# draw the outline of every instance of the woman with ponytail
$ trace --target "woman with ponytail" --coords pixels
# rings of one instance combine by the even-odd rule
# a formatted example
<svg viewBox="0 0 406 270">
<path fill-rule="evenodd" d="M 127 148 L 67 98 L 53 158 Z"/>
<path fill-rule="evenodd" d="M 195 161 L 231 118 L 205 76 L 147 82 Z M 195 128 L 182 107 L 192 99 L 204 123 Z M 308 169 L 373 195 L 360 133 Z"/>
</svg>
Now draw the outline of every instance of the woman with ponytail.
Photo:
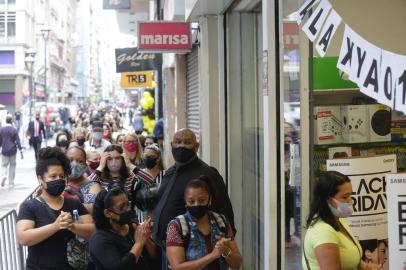
<svg viewBox="0 0 406 270">
<path fill-rule="evenodd" d="M 194 180 L 189 181 L 185 188 L 184 195 L 187 212 L 177 217 L 168 224 L 166 244 L 167 257 L 170 265 L 174 270 L 185 270 L 200 269 L 209 270 L 214 269 L 218 270 L 235 269 L 239 269 L 242 263 L 242 258 L 239 250 L 234 238 L 233 230 L 229 222 L 224 216 L 213 211 L 213 208 L 216 209 L 212 204 L 215 200 L 215 191 L 209 177 L 203 175 Z M 165 264 L 163 269 L 166 269 Z"/>
<path fill-rule="evenodd" d="M 131 270 L 142 269 L 148 270 L 152 269 L 151 259 L 156 256 L 154 245 L 150 238 L 152 227 L 152 223 L 149 218 L 141 225 L 137 225 L 134 219 L 135 215 L 131 209 L 126 193 L 118 186 L 107 191 L 103 190 L 97 195 L 93 211 L 93 217 L 97 230 L 92 236 L 89 242 L 89 247 L 91 256 L 95 265 L 97 270 Z"/>
</svg>

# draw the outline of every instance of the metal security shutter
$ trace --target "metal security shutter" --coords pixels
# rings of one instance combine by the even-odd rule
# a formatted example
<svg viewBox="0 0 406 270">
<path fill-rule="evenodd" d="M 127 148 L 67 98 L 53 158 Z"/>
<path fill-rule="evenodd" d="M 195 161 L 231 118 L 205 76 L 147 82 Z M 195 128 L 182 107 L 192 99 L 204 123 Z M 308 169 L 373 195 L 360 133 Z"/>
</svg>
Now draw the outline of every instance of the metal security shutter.
<svg viewBox="0 0 406 270">
<path fill-rule="evenodd" d="M 187 54 L 187 70 L 186 79 L 187 87 L 186 91 L 187 99 L 187 109 L 186 113 L 187 127 L 194 131 L 197 137 L 198 141 L 200 141 L 200 111 L 199 107 L 200 103 L 199 92 L 199 84 L 198 61 L 198 50 L 197 46 L 194 46 L 191 53 Z"/>
</svg>

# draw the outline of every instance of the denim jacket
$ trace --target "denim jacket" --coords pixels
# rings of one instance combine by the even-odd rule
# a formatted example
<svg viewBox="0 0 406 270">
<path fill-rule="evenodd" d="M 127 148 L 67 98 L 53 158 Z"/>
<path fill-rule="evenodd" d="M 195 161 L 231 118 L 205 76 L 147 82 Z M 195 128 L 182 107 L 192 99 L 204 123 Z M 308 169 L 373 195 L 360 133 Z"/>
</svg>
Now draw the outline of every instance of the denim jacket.
<svg viewBox="0 0 406 270">
<path fill-rule="evenodd" d="M 186 261 L 190 261 L 195 260 L 203 257 L 207 255 L 208 253 L 205 242 L 205 238 L 198 228 L 197 224 L 193 221 L 192 217 L 189 212 L 185 212 L 187 213 L 182 216 L 184 216 L 189 228 L 189 242 L 185 248 Z M 213 212 L 209 211 L 209 218 L 211 226 L 210 233 L 211 240 L 211 244 L 213 248 L 217 242 L 215 236 L 217 235 L 225 238 L 225 232 L 222 232 L 216 219 L 214 216 Z M 227 270 L 229 269 L 228 265 L 226 261 L 223 257 L 220 257 L 219 260 L 221 270 Z M 208 270 L 208 267 L 205 267 L 204 270 Z"/>
</svg>

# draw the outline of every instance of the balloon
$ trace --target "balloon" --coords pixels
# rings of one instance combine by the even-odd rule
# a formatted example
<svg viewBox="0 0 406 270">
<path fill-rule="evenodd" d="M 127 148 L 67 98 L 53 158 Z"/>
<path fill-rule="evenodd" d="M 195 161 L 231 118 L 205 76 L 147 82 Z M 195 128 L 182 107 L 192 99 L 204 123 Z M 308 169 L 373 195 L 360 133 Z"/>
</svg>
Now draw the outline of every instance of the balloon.
<svg viewBox="0 0 406 270">
<path fill-rule="evenodd" d="M 140 101 L 140 103 L 141 107 L 145 110 L 147 110 L 149 106 L 148 107 L 148 102 L 146 98 L 142 98 Z"/>
</svg>

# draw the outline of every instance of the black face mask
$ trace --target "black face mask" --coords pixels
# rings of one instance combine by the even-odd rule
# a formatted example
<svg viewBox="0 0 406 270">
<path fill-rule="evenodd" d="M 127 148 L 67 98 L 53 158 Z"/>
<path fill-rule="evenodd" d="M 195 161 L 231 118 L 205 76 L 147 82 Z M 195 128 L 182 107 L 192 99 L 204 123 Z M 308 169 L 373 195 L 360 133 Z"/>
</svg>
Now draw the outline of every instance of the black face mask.
<svg viewBox="0 0 406 270">
<path fill-rule="evenodd" d="M 198 205 L 196 206 L 186 206 L 187 211 L 196 219 L 199 219 L 203 217 L 208 211 L 209 210 L 208 205 Z"/>
<path fill-rule="evenodd" d="M 111 210 L 114 213 L 120 216 L 118 221 L 114 220 L 112 221 L 118 224 L 123 225 L 130 224 L 132 221 L 134 216 L 134 212 L 131 210 L 127 211 L 123 213 L 119 214 Z"/>
<path fill-rule="evenodd" d="M 189 161 L 196 156 L 196 152 L 194 148 L 178 147 L 172 147 L 172 151 L 173 157 L 177 162 L 181 163 L 185 163 Z"/>
<path fill-rule="evenodd" d="M 146 156 L 143 160 L 144 165 L 149 169 L 150 169 L 156 166 L 157 160 L 157 158 L 156 157 Z"/>
<path fill-rule="evenodd" d="M 69 145 L 69 141 L 67 140 L 62 140 L 60 141 L 56 144 L 60 147 L 67 147 Z"/>
<path fill-rule="evenodd" d="M 49 195 L 54 196 L 60 196 L 64 190 L 66 185 L 66 181 L 63 179 L 56 179 L 58 180 L 53 180 L 46 183 L 47 187 L 46 190 Z"/>
<path fill-rule="evenodd" d="M 85 138 L 77 138 L 77 142 L 79 146 L 83 146 L 86 140 Z"/>
</svg>

